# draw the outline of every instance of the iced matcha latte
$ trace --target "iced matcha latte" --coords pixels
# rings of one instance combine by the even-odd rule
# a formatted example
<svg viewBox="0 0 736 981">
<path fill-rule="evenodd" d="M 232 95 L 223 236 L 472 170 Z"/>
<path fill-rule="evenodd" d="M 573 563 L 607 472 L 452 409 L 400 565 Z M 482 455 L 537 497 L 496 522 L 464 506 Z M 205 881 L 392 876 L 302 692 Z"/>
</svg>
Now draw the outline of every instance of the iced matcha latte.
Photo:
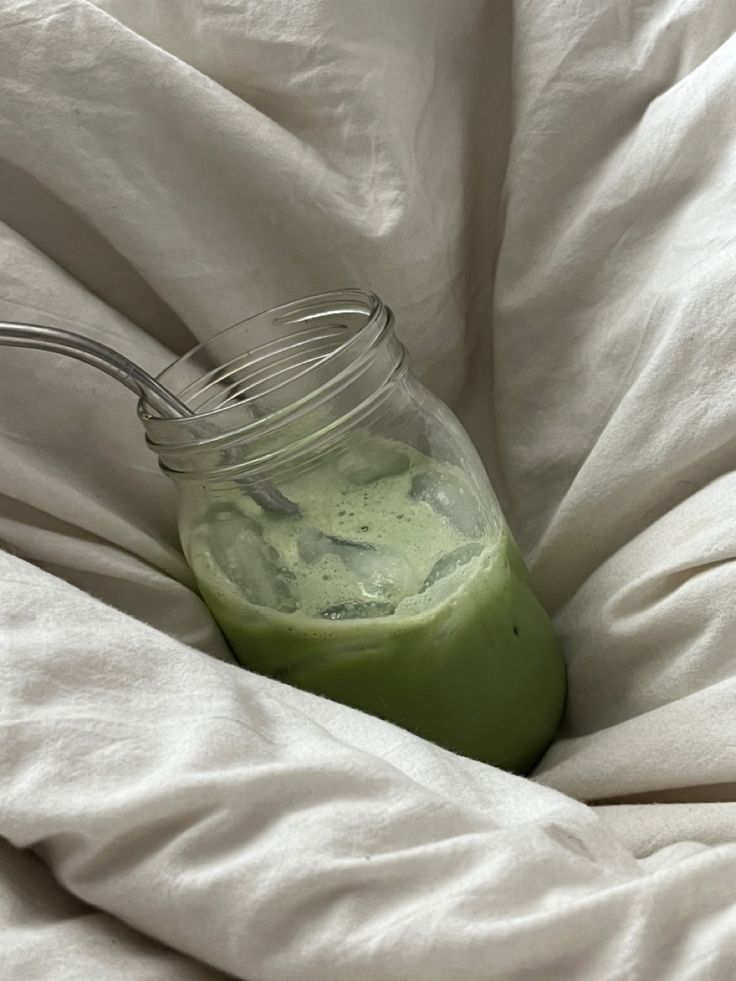
<svg viewBox="0 0 736 981">
<path fill-rule="evenodd" d="M 549 743 L 563 708 L 565 685 L 563 661 L 545 613 L 529 587 L 525 567 L 501 519 L 481 512 L 477 494 L 460 466 L 436 461 L 397 440 L 370 437 L 335 459 L 283 481 L 280 490 L 300 507 L 297 515 L 272 515 L 236 489 L 211 496 L 209 507 L 190 537 L 189 558 L 203 595 L 243 666 L 382 717 L 458 753 L 520 772 L 528 771 Z"/>
</svg>

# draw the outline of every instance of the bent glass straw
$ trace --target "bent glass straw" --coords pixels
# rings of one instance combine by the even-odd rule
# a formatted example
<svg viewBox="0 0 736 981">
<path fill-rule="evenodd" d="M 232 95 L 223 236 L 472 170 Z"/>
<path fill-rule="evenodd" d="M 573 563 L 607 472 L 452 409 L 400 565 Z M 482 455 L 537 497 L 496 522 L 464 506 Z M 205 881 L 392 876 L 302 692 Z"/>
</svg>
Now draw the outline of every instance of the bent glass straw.
<svg viewBox="0 0 736 981">
<path fill-rule="evenodd" d="M 194 412 L 138 365 L 113 349 L 82 335 L 62 329 L 43 325 L 14 322 L 0 321 L 0 345 L 42 350 L 70 357 L 100 369 L 120 382 L 142 399 L 164 418 L 191 418 L 197 416 Z M 299 507 L 283 495 L 276 487 L 264 482 L 254 486 L 251 482 L 239 480 L 247 491 L 265 510 L 283 514 L 298 514 Z"/>
</svg>

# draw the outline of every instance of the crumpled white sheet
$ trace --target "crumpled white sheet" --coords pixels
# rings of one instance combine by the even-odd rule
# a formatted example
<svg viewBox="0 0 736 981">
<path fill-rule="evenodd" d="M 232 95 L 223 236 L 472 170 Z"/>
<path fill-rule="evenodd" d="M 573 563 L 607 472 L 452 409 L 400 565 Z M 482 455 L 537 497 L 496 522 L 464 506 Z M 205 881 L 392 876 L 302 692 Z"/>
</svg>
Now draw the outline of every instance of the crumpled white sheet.
<svg viewBox="0 0 736 981">
<path fill-rule="evenodd" d="M 419 374 L 456 407 L 480 447 L 569 655 L 570 701 L 564 731 L 530 782 L 451 755 L 387 724 L 233 667 L 177 549 L 174 492 L 145 448 L 129 394 L 89 368 L 38 353 L 0 350 L 0 645 L 0 978 L 210 979 L 226 973 L 251 981 L 445 981 L 449 978 L 732 978 L 736 972 L 736 740 L 733 679 L 736 427 L 734 262 L 736 10 L 698 2 L 514 4 L 500 2 L 304 2 L 6 0 L 0 8 L 0 316 L 75 327 L 130 353 L 153 370 L 241 316 L 295 296 L 349 283 L 373 287 L 393 306 Z"/>
</svg>

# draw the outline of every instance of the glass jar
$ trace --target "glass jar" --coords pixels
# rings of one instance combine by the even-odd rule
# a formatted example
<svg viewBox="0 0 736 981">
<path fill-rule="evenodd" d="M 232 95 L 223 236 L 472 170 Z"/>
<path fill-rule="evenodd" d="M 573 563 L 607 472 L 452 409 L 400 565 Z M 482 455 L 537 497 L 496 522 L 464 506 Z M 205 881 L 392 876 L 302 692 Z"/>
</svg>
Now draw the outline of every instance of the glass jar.
<svg viewBox="0 0 736 981">
<path fill-rule="evenodd" d="M 482 465 L 465 432 L 449 409 L 410 376 L 405 349 L 395 335 L 393 314 L 375 294 L 344 290 L 286 304 L 231 327 L 172 364 L 158 379 L 197 414 L 185 419 L 159 419 L 143 404 L 138 408 L 151 446 L 180 491 L 180 540 L 203 596 L 242 666 L 379 716 L 458 753 L 519 772 L 527 772 L 551 741 L 562 711 L 566 684 L 563 660 L 545 612 L 533 594 L 524 564 L 512 539 Z"/>
</svg>

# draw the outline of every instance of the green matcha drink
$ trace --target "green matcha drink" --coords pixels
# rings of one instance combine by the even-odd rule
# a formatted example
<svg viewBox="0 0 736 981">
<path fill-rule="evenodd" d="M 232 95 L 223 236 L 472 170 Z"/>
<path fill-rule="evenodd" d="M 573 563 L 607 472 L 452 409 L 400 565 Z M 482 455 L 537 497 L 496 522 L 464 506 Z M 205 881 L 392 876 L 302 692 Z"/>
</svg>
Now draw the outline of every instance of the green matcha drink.
<svg viewBox="0 0 736 981">
<path fill-rule="evenodd" d="M 546 615 L 530 589 L 524 565 L 501 519 L 482 513 L 476 492 L 459 466 L 434 461 L 399 441 L 370 437 L 337 459 L 281 482 L 281 490 L 301 508 L 298 516 L 269 516 L 244 494 L 223 491 L 191 535 L 189 559 L 204 597 L 243 666 L 387 719 L 458 753 L 523 773 L 535 763 L 552 737 L 562 711 L 565 689 L 563 661 Z"/>
</svg>

